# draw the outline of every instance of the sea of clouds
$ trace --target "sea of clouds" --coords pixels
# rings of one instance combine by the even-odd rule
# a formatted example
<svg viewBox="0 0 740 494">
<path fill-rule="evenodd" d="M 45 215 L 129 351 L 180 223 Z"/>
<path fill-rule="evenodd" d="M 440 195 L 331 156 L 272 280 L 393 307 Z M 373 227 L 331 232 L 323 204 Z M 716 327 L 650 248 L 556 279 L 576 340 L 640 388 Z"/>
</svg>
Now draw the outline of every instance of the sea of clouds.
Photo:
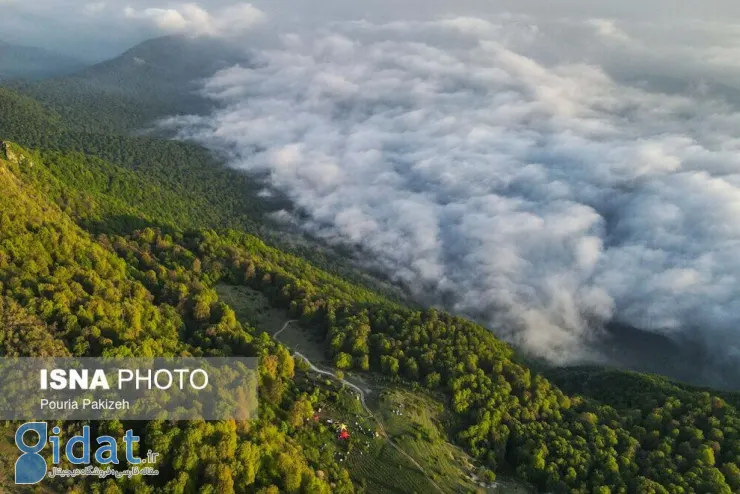
<svg viewBox="0 0 740 494">
<path fill-rule="evenodd" d="M 181 135 L 230 152 L 233 167 L 268 172 L 273 186 L 286 193 L 309 219 L 301 222 L 305 229 L 328 240 L 361 245 L 374 265 L 410 288 L 417 297 L 478 318 L 510 341 L 559 364 L 592 356 L 591 348 L 605 322 L 614 321 L 682 340 L 696 341 L 725 358 L 740 357 L 740 119 L 736 61 L 740 50 L 740 31 L 732 27 L 695 23 L 634 23 L 626 27 L 605 19 L 540 21 L 520 14 L 491 17 L 449 17 L 423 21 L 339 22 L 278 32 L 279 43 L 254 50 L 252 66 L 225 69 L 204 83 L 204 92 L 218 103 L 218 110 L 206 117 L 175 117 L 166 123 L 179 127 Z"/>
</svg>

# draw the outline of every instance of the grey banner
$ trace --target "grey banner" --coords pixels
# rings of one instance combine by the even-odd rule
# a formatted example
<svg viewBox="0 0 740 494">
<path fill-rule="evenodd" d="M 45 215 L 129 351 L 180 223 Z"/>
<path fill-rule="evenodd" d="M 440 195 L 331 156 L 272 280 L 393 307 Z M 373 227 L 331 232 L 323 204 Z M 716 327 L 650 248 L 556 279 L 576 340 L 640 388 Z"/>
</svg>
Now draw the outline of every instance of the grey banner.
<svg viewBox="0 0 740 494">
<path fill-rule="evenodd" d="M 115 358 L 0 358 L 0 420 L 7 420 L 222 420 L 226 419 L 245 420 L 254 419 L 257 415 L 257 387 L 258 379 L 256 358 Z"/>
</svg>

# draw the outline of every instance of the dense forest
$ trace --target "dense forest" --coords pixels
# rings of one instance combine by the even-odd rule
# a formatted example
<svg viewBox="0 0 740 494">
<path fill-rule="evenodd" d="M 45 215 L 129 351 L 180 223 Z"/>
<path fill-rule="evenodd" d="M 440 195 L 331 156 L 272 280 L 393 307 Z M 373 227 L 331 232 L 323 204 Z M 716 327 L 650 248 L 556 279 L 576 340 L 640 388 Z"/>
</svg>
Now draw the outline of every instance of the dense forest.
<svg viewBox="0 0 740 494">
<path fill-rule="evenodd" d="M 265 294 L 275 305 L 326 332 L 327 350 L 337 368 L 382 373 L 390 378 L 443 393 L 458 420 L 457 442 L 495 471 L 506 466 L 545 492 L 736 492 L 740 486 L 740 416 L 732 397 L 675 385 L 660 378 L 622 373 L 611 375 L 564 373 L 556 377 L 565 391 L 518 362 L 513 350 L 476 323 L 438 311 L 410 309 L 281 251 L 244 232 L 145 227 L 127 234 L 85 231 L 79 222 L 106 202 L 94 194 L 53 183 L 59 159 L 74 161 L 76 156 L 43 158 L 10 144 L 0 170 L 3 194 L 0 200 L 0 279 L 2 283 L 2 352 L 7 355 L 261 355 L 261 415 L 258 423 L 149 423 L 141 430 L 147 445 L 169 453 L 162 459 L 165 475 L 157 478 L 166 492 L 243 492 L 263 488 L 292 492 L 347 491 L 352 490 L 348 472 L 327 458 L 306 459 L 294 437 L 303 422 L 289 417 L 294 413 L 308 413 L 320 397 L 310 388 L 301 389 L 295 379 L 296 365 L 286 348 L 236 321 L 233 310 L 220 300 L 213 287 L 218 282 L 248 285 Z M 147 216 L 164 224 L 168 213 L 152 210 Z M 122 424 L 100 423 L 106 430 L 121 428 Z M 116 489 L 144 488 L 123 482 Z"/>
<path fill-rule="evenodd" d="M 261 356 L 261 420 L 256 423 L 180 423 L 158 422 L 125 424 L 139 430 L 147 446 L 167 453 L 159 467 L 168 473 L 156 479 L 164 485 L 146 487 L 134 481 L 113 486 L 111 481 L 83 486 L 70 485 L 71 492 L 82 492 L 87 489 L 111 492 L 134 489 L 138 492 L 153 492 L 153 487 L 163 487 L 166 492 L 243 492 L 265 487 L 267 492 L 328 492 L 330 482 L 338 492 L 352 492 L 347 473 L 330 460 L 322 459 L 310 468 L 299 444 L 291 437 L 300 423 L 290 419 L 293 410 L 306 412 L 303 404 L 320 398 L 304 396 L 293 380 L 295 364 L 285 348 L 241 325 L 228 307 L 218 301 L 210 287 L 210 267 L 199 268 L 201 261 L 184 246 L 189 242 L 181 235 L 172 238 L 147 229 L 128 238 L 116 236 L 94 236 L 81 229 L 57 204 L 46 200 L 46 195 L 22 179 L 35 180 L 21 171 L 40 170 L 45 166 L 11 145 L 3 152 L 10 160 L 0 160 L 0 294 L 0 347 L 3 355 L 152 356 L 183 355 L 238 355 Z M 108 422 L 97 424 L 101 429 L 115 434 L 124 424 Z M 151 247 L 166 250 L 168 259 L 161 262 L 151 253 Z M 324 471 L 325 481 L 317 477 L 314 469 Z M 67 433 L 80 424 L 65 424 Z M 59 196 L 60 204 L 67 204 L 67 198 Z"/>
<path fill-rule="evenodd" d="M 99 198 L 94 207 L 69 199 L 64 207 L 73 208 L 83 218 L 87 229 L 105 231 L 129 231 L 143 225 L 175 225 L 178 229 L 199 228 L 231 228 L 256 234 L 273 244 L 351 279 L 369 279 L 352 268 L 318 242 L 306 242 L 301 238 L 281 232 L 271 220 L 270 214 L 291 206 L 287 200 L 274 190 L 270 198 L 260 194 L 265 185 L 261 177 L 247 174 L 224 167 L 219 159 L 203 147 L 190 143 L 122 133 L 82 132 L 72 130 L 76 125 L 63 117 L 53 109 L 15 90 L 0 87 L 0 138 L 11 140 L 33 151 L 38 159 L 43 158 L 53 178 L 39 182 L 46 193 L 70 195 L 72 189 L 85 191 L 82 195 Z M 80 112 L 76 117 L 83 121 L 87 118 L 114 118 L 103 104 L 91 112 Z"/>
<path fill-rule="evenodd" d="M 259 179 L 220 167 L 217 159 L 198 146 L 125 133 L 154 114 L 136 112 L 143 106 L 105 88 L 108 102 L 97 107 L 87 99 L 73 110 L 61 111 L 75 97 L 86 99 L 83 79 L 69 79 L 66 86 L 40 85 L 0 90 L 0 165 L 0 355 L 151 356 L 260 356 L 260 419 L 250 422 L 99 422 L 92 426 L 114 436 L 131 427 L 142 437 L 142 448 L 161 452 L 158 477 L 83 482 L 56 479 L 54 491 L 115 493 L 352 492 L 363 490 L 336 456 L 332 432 L 307 421 L 320 404 L 339 400 L 343 391 L 306 378 L 310 371 L 283 345 L 236 316 L 234 309 L 218 296 L 217 284 L 246 286 L 264 295 L 272 305 L 320 332 L 326 356 L 340 370 L 368 374 L 439 397 L 453 415 L 451 439 L 493 472 L 511 472 L 544 493 L 740 493 L 740 396 L 685 386 L 654 376 L 600 369 L 537 370 L 526 365 L 511 347 L 474 322 L 435 309 L 422 310 L 384 292 L 322 250 L 283 245 L 270 235 L 266 215 L 283 204 L 258 198 Z M 61 423 L 67 434 L 80 429 L 81 422 Z M 116 114 L 117 107 L 133 114 L 127 119 Z M 72 90 L 54 97 L 52 88 Z"/>
</svg>

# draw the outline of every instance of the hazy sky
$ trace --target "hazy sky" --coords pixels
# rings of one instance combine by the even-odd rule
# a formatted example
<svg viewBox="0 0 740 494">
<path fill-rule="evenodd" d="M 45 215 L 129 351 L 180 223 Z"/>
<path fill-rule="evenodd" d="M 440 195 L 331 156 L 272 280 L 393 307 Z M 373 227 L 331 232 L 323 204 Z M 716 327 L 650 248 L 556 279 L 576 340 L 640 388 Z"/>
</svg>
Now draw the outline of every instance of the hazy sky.
<svg viewBox="0 0 740 494">
<path fill-rule="evenodd" d="M 540 19 L 553 20 L 559 18 L 575 19 L 600 18 L 645 22 L 664 22 L 677 19 L 687 22 L 706 21 L 718 21 L 730 25 L 740 21 L 740 4 L 731 0 L 698 2 L 686 0 L 622 0 L 618 2 L 579 0 L 546 1 L 542 0 L 377 0 L 361 2 L 349 2 L 345 0 L 259 0 L 251 3 L 266 14 L 273 23 L 297 22 L 302 24 L 365 19 L 374 22 L 415 19 L 420 20 L 455 15 L 496 16 L 506 12 L 524 14 Z M 121 1 L 115 0 L 86 1 L 82 0 L 0 0 L 0 39 L 52 49 L 85 58 L 101 58 L 111 56 L 146 38 L 169 31 L 148 22 L 146 16 L 126 15 L 127 10 L 141 12 L 157 9 L 185 12 L 189 6 L 196 6 L 213 14 L 235 3 L 231 0 L 202 0 L 195 2 L 136 0 Z"/>
</svg>

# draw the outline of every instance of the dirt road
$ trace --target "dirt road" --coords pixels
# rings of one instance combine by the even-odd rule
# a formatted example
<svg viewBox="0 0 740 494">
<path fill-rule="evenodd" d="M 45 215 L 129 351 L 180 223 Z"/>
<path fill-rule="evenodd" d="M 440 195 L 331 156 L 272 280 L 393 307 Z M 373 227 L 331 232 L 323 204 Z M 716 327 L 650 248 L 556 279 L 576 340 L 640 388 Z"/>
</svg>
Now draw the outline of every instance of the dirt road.
<svg viewBox="0 0 740 494">
<path fill-rule="evenodd" d="M 355 391 L 359 394 L 360 400 L 364 409 L 368 414 L 377 424 L 381 432 L 382 437 L 387 441 L 389 445 L 395 449 L 404 456 L 421 471 L 430 483 L 436 487 L 439 492 L 444 492 L 434 480 L 430 477 L 422 466 L 411 456 L 394 443 L 387 434 L 382 423 L 368 407 L 366 401 L 366 394 L 371 390 L 365 390 L 343 378 L 339 378 L 336 373 L 326 370 L 321 369 L 314 364 L 304 355 L 297 351 L 294 351 L 293 355 L 302 358 L 308 365 L 311 370 L 318 374 L 329 376 Z M 296 320 L 291 320 L 286 322 L 280 330 L 272 336 L 279 341 L 278 336 L 291 324 L 297 322 Z"/>
</svg>

